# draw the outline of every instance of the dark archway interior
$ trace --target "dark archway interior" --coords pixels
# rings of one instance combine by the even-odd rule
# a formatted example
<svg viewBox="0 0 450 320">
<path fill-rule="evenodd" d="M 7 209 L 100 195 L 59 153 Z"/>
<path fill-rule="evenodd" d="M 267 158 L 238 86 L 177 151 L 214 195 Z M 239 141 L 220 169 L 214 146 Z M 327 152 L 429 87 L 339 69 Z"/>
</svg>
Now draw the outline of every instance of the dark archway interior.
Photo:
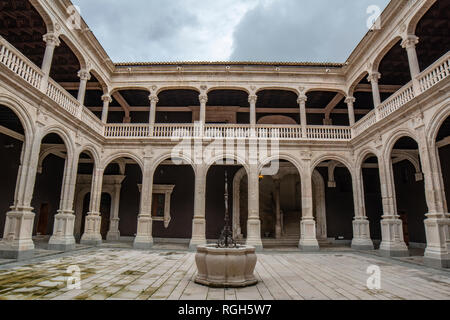
<svg viewBox="0 0 450 320">
<path fill-rule="evenodd" d="M 370 224 L 370 234 L 376 245 L 382 240 L 381 229 L 381 219 L 383 212 L 380 177 L 377 156 L 372 155 L 367 158 L 363 164 L 362 172 L 364 187 L 364 192 L 366 215 L 368 217 Z"/>
<path fill-rule="evenodd" d="M 416 28 L 416 36 L 419 37 L 419 43 L 417 46 L 417 53 L 421 70 L 424 70 L 445 54 L 450 50 L 450 36 L 449 38 L 450 30 L 450 0 L 437 0 L 434 4 L 421 19 Z"/>
<path fill-rule="evenodd" d="M 351 241 L 353 238 L 353 227 L 352 223 L 354 216 L 354 207 L 352 183 L 352 178 L 350 173 L 346 167 L 340 164 L 335 170 L 335 174 L 336 188 L 331 188 L 326 186 L 325 193 L 326 199 L 326 218 L 328 238 Z M 322 166 L 315 169 L 323 176 L 326 185 L 329 180 L 328 172 L 328 168 Z"/>
<path fill-rule="evenodd" d="M 34 188 L 33 198 L 31 205 L 35 210 L 36 216 L 34 222 L 34 235 L 47 236 L 53 234 L 54 217 L 60 208 L 60 199 L 62 187 L 65 164 L 65 158 L 67 154 L 67 150 L 64 142 L 60 136 L 55 133 L 51 133 L 43 138 L 41 144 L 41 153 L 48 147 L 56 147 L 57 149 L 46 157 L 42 163 L 42 167 L 36 176 L 36 180 Z"/>
<path fill-rule="evenodd" d="M 126 164 L 124 173 L 125 177 L 122 182 L 120 195 L 119 210 L 119 220 L 120 218 L 119 227 L 120 235 L 124 237 L 134 237 L 137 232 L 137 224 L 140 206 L 141 195 L 139 189 L 139 184 L 142 184 L 142 172 L 140 166 L 132 160 L 128 158 L 124 158 L 118 159 L 108 165 L 104 173 L 103 184 L 104 186 L 109 176 L 121 176 L 120 166 L 116 162 L 119 160 L 125 161 Z M 111 212 L 111 218 L 113 213 Z"/>
<path fill-rule="evenodd" d="M 0 171 L 0 237 L 3 237 L 3 227 L 5 223 L 6 215 L 14 201 L 14 197 L 18 171 L 19 169 L 22 150 L 23 146 L 24 130 L 20 120 L 14 112 L 6 106 L 0 105 L 0 126 L 11 130 L 13 134 L 9 135 L 0 132 L 0 165 L 3 170 Z"/>
<path fill-rule="evenodd" d="M 154 221 L 153 226 L 153 237 L 158 238 L 169 238 L 190 239 L 192 236 L 192 222 L 194 215 L 194 202 L 195 180 L 195 174 L 193 168 L 188 165 L 169 165 L 161 164 L 155 171 L 153 185 L 175 185 L 171 198 L 171 220 L 168 228 L 165 228 L 164 223 L 160 221 Z M 155 196 L 152 205 L 152 211 L 157 209 L 158 204 Z M 163 202 L 159 206 L 163 206 Z"/>
<path fill-rule="evenodd" d="M 415 175 L 416 170 L 412 163 L 406 159 L 393 164 L 393 169 L 397 206 L 397 212 L 403 221 L 403 225 L 405 241 L 408 245 L 422 243 L 426 243 L 425 227 L 424 226 L 425 214 L 428 212 L 426 203 L 424 187 L 424 181 L 416 181 Z M 418 148 L 417 142 L 411 138 L 407 137 L 403 137 L 397 141 L 393 149 L 393 153 L 397 150 L 403 150 L 417 152 Z M 396 159 L 393 156 L 393 161 Z"/>
<path fill-rule="evenodd" d="M 208 171 L 206 183 L 206 202 L 205 206 L 206 224 L 206 238 L 213 240 L 218 239 L 225 224 L 224 220 L 225 216 L 225 204 L 224 200 L 225 186 L 225 170 L 228 174 L 228 184 L 230 219 L 232 219 L 232 211 L 233 181 L 235 174 L 243 167 L 237 165 L 233 166 L 223 165 L 214 165 Z"/>
<path fill-rule="evenodd" d="M 438 150 L 439 158 L 441 166 L 441 170 L 443 178 L 445 195 L 446 196 L 447 208 L 450 204 L 450 145 L 449 140 L 441 145 L 438 146 Z M 446 140 L 450 139 L 450 115 L 443 123 L 438 133 L 437 139 L 437 143 L 446 141 Z"/>
</svg>

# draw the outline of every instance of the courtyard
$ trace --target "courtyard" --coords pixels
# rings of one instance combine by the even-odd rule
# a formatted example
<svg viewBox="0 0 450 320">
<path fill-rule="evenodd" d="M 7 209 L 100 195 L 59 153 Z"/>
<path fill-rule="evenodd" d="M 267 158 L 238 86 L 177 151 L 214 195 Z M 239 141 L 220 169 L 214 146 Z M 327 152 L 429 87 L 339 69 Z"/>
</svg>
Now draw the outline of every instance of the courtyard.
<svg viewBox="0 0 450 320">
<path fill-rule="evenodd" d="M 448 300 L 450 296 L 450 272 L 442 270 L 429 268 L 411 258 L 391 259 L 380 257 L 373 253 L 355 251 L 345 248 L 329 248 L 317 253 L 308 254 L 289 249 L 273 249 L 258 254 L 258 261 L 255 274 L 259 282 L 256 286 L 240 289 L 214 289 L 195 284 L 193 280 L 196 274 L 195 254 L 175 245 L 159 245 L 149 251 L 140 251 L 131 249 L 125 244 L 105 244 L 100 247 L 80 247 L 72 253 L 52 253 L 45 250 L 38 250 L 36 259 L 20 262 L 0 261 L 0 300 Z M 371 274 L 367 273 L 368 268 L 376 266 L 380 269 L 380 289 L 369 290 L 367 282 Z M 79 276 L 80 282 L 71 280 Z"/>
</svg>

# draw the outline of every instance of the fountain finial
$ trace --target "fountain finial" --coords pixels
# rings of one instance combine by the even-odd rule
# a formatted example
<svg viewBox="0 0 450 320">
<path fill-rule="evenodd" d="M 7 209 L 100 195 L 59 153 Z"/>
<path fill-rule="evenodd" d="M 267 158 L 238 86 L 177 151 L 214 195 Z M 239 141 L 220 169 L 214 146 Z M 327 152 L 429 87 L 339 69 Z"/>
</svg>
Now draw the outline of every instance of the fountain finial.
<svg viewBox="0 0 450 320">
<path fill-rule="evenodd" d="M 225 226 L 221 233 L 221 235 L 217 244 L 218 248 L 233 248 L 237 246 L 235 240 L 233 239 L 233 235 L 230 224 L 229 208 L 228 181 L 228 173 L 226 169 L 225 172 L 225 191 L 224 195 L 225 205 Z"/>
</svg>

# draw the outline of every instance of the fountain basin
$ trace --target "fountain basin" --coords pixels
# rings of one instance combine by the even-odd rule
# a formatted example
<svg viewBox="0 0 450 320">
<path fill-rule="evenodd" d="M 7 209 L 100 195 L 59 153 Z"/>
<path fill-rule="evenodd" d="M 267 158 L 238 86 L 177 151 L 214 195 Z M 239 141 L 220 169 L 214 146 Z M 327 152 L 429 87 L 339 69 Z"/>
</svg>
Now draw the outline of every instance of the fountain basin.
<svg viewBox="0 0 450 320">
<path fill-rule="evenodd" d="M 256 248 L 249 246 L 239 246 L 235 248 L 218 248 L 216 244 L 197 247 L 196 261 L 198 272 L 195 282 L 207 286 L 217 288 L 237 288 L 255 285 L 258 281 L 254 275 L 254 272 L 257 261 Z"/>
</svg>

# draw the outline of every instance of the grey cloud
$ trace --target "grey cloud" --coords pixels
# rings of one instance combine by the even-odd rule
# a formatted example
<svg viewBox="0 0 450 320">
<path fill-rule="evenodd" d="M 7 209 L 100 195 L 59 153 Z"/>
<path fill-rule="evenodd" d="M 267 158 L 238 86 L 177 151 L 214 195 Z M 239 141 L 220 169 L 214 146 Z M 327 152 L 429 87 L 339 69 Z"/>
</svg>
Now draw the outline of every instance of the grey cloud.
<svg viewBox="0 0 450 320">
<path fill-rule="evenodd" d="M 342 62 L 346 60 L 351 52 L 367 31 L 366 22 L 369 16 L 366 12 L 369 5 L 379 5 L 382 11 L 389 1 L 385 0 L 317 0 L 313 1 L 307 0 L 276 0 L 265 6 L 263 2 L 247 13 L 235 30 L 234 35 L 234 44 L 231 60 L 293 61 L 333 61 Z"/>
<path fill-rule="evenodd" d="M 212 23 L 221 28 L 228 21 L 219 18 L 231 12 L 231 4 L 241 3 L 246 4 L 257 3 L 240 21 L 234 31 L 230 60 L 295 61 L 344 61 L 367 31 L 366 24 L 367 17 L 366 10 L 369 5 L 379 5 L 383 10 L 389 0 L 222 0 L 218 1 L 204 0 L 73 0 L 74 4 L 80 6 L 82 15 L 108 53 L 114 61 L 163 61 L 215 59 L 206 55 L 214 51 L 213 40 L 206 37 L 218 37 L 214 34 L 205 35 L 205 30 L 213 30 L 206 23 Z M 215 21 L 205 22 L 204 18 L 211 14 Z"/>
</svg>

